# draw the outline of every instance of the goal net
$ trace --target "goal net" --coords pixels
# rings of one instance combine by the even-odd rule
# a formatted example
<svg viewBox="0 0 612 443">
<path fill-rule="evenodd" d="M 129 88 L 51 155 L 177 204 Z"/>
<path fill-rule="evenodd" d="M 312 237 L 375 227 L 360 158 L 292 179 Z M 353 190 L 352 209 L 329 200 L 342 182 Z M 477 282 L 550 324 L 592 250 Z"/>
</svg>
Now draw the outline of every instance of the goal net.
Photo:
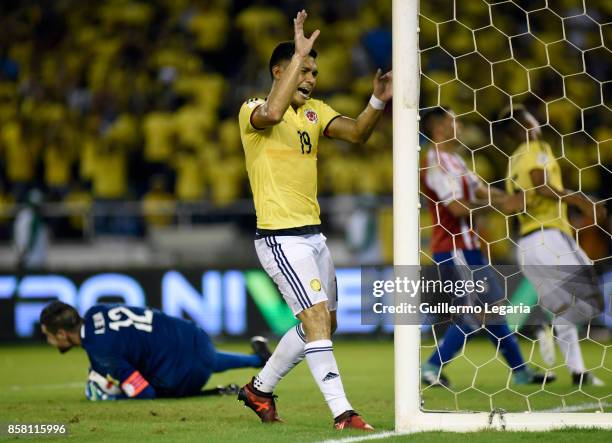
<svg viewBox="0 0 612 443">
<path fill-rule="evenodd" d="M 442 279 L 452 266 L 474 281 L 476 269 L 490 268 L 502 294 L 499 305 L 522 307 L 503 317 L 512 337 L 501 334 L 500 323 L 490 326 L 484 317 L 436 315 L 423 316 L 421 325 L 399 324 L 395 328 L 396 426 L 398 431 L 439 430 L 469 431 L 488 427 L 522 430 L 539 430 L 565 426 L 612 426 L 612 283 L 611 236 L 605 206 L 609 206 L 612 171 L 612 2 L 583 0 L 393 0 L 394 72 L 394 265 L 440 265 L 445 239 L 451 238 L 452 254 L 438 271 Z M 519 344 L 521 368 L 527 367 L 529 374 L 518 375 L 508 344 L 513 339 Z M 456 324 L 462 333 L 456 353 L 445 349 L 458 337 L 447 332 Z M 464 250 L 480 250 L 482 265 L 465 255 Z M 521 194 L 522 203 L 512 203 L 506 195 Z M 543 206 L 557 213 L 557 217 L 543 216 Z M 437 114 L 439 118 L 428 118 L 427 129 L 422 126 L 424 116 Z M 420 176 L 405 173 L 419 164 Z M 434 180 L 453 182 L 438 189 Z M 580 309 L 587 293 L 595 296 Z M 445 139 L 448 122 L 452 135 Z"/>
</svg>

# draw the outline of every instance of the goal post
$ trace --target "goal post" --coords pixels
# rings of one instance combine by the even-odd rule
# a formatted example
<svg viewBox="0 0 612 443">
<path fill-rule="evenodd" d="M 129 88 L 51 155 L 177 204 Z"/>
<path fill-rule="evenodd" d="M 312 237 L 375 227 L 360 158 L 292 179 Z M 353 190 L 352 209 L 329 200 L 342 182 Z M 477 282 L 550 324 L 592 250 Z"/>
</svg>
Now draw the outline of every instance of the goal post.
<svg viewBox="0 0 612 443">
<path fill-rule="evenodd" d="M 419 261 L 419 193 L 418 174 L 407 173 L 411 170 L 418 171 L 418 110 L 419 104 L 418 31 L 418 0 L 393 0 L 392 16 L 393 36 L 393 68 L 394 72 L 393 93 L 393 160 L 394 164 L 393 221 L 394 243 L 394 265 L 417 265 Z M 395 380 L 401 380 L 404 373 L 407 380 L 419 380 L 419 361 L 420 333 L 419 326 L 411 325 L 396 325 L 394 332 Z M 415 425 L 412 421 L 420 412 L 420 395 L 418 383 L 403 383 L 395 382 L 395 413 L 398 430 Z"/>
<path fill-rule="evenodd" d="M 420 79 L 419 28 L 419 0 L 393 0 L 392 14 L 393 52 L 393 157 L 394 183 L 393 200 L 394 266 L 405 265 L 420 265 L 419 201 L 419 93 Z M 506 413 L 500 410 L 488 412 L 424 412 L 421 405 L 420 368 L 420 325 L 395 325 L 394 333 L 395 407 L 395 428 L 397 432 L 444 431 L 467 432 L 489 428 L 522 431 L 539 431 L 565 427 L 589 427 L 612 428 L 612 413 L 558 412 L 534 412 Z"/>
</svg>

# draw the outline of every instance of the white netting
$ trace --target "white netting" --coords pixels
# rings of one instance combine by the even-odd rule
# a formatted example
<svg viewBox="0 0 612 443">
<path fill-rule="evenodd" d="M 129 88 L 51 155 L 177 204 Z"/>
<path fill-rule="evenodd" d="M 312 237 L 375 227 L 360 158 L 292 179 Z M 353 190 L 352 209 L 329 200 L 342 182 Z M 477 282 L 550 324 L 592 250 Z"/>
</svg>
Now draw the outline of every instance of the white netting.
<svg viewBox="0 0 612 443">
<path fill-rule="evenodd" d="M 525 131 L 523 122 L 513 113 L 500 127 L 502 109 L 523 105 L 538 119 L 544 141 L 550 145 L 554 159 L 562 173 L 563 186 L 604 206 L 609 205 L 612 183 L 612 2 L 604 0 L 523 0 L 490 1 L 428 0 L 420 3 L 421 115 L 440 106 L 452 110 L 462 130 L 454 133 L 455 150 L 490 191 L 495 188 L 505 191 L 513 150 L 499 140 L 499 131 Z M 483 328 L 465 334 L 462 350 L 442 366 L 442 371 L 451 381 L 448 387 L 421 385 L 425 410 L 493 410 L 499 408 L 511 411 L 612 411 L 612 353 L 610 303 L 612 276 L 610 255 L 611 239 L 607 220 L 595 220 L 570 206 L 569 219 L 574 228 L 577 243 L 595 263 L 606 301 L 607 315 L 593 315 L 578 326 L 579 340 L 587 372 L 603 382 L 606 386 L 595 386 L 585 380 L 573 382 L 557 342 L 555 360 L 546 362 L 539 348 L 548 344 L 547 328 L 523 327 L 526 319 L 514 318 L 523 356 L 531 368 L 543 373 L 556 373 L 558 380 L 551 384 L 517 385 L 499 349 L 483 338 Z M 515 263 L 520 235 L 516 226 L 517 215 L 505 215 L 498 209 L 471 209 L 467 222 L 476 228 L 485 260 L 495 265 Z M 421 263 L 432 263 L 431 238 L 436 222 L 425 208 L 428 203 L 441 205 L 422 189 L 421 244 Z M 499 279 L 509 303 L 532 300 L 536 291 L 521 275 L 500 275 Z M 421 358 L 423 363 L 436 349 L 449 322 L 441 317 L 430 333 L 423 336 Z M 535 188 L 515 185 L 510 189 L 526 191 L 527 207 L 523 216 L 539 222 L 537 217 L 530 213 Z M 421 172 L 431 171 L 425 160 L 432 141 L 422 133 Z M 533 307 L 540 306 L 541 324 L 554 322 L 555 318 L 537 298 Z M 567 252 L 552 252 L 561 264 Z M 522 243 L 523 252 L 531 255 L 530 246 Z M 463 234 L 454 234 L 455 241 Z M 532 276 L 531 284 L 539 279 Z"/>
</svg>

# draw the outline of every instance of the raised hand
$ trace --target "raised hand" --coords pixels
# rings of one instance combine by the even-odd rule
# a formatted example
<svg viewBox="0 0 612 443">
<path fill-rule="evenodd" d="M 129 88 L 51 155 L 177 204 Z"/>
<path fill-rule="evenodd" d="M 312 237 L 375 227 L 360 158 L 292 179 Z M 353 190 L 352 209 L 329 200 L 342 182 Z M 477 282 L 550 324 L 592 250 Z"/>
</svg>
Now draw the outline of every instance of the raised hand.
<svg viewBox="0 0 612 443">
<path fill-rule="evenodd" d="M 594 202 L 587 196 L 581 193 L 576 193 L 571 196 L 571 203 L 568 198 L 568 203 L 572 204 L 577 207 L 582 214 L 587 218 L 589 224 L 596 223 L 604 227 L 607 225 L 607 213 L 604 202 Z"/>
<path fill-rule="evenodd" d="M 375 75 L 373 82 L 373 92 L 374 96 L 380 100 L 385 102 L 389 101 L 392 97 L 393 87 L 392 70 L 383 75 L 381 69 L 378 69 Z"/>
<path fill-rule="evenodd" d="M 307 56 L 311 51 L 315 41 L 321 32 L 317 29 L 311 34 L 310 38 L 306 38 L 304 34 L 303 27 L 305 21 L 308 15 L 305 10 L 299 12 L 294 20 L 294 31 L 295 53 L 303 57 Z"/>
</svg>

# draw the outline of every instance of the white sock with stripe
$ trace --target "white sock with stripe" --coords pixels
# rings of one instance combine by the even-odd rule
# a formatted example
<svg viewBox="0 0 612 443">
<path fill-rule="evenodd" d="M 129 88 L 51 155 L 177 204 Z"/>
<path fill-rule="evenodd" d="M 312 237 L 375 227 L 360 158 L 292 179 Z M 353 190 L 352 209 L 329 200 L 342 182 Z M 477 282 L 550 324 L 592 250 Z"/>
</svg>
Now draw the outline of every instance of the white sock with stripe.
<svg viewBox="0 0 612 443">
<path fill-rule="evenodd" d="M 305 335 L 303 331 L 302 324 L 300 323 L 286 332 L 275 349 L 272 355 L 264 367 L 254 379 L 254 385 L 257 390 L 267 393 L 271 393 L 282 378 L 304 358 Z"/>
<path fill-rule="evenodd" d="M 304 350 L 305 356 L 311 372 L 321 391 L 332 413 L 334 418 L 346 411 L 352 408 L 346 397 L 334 354 L 331 340 L 317 340 L 306 344 Z"/>
</svg>

